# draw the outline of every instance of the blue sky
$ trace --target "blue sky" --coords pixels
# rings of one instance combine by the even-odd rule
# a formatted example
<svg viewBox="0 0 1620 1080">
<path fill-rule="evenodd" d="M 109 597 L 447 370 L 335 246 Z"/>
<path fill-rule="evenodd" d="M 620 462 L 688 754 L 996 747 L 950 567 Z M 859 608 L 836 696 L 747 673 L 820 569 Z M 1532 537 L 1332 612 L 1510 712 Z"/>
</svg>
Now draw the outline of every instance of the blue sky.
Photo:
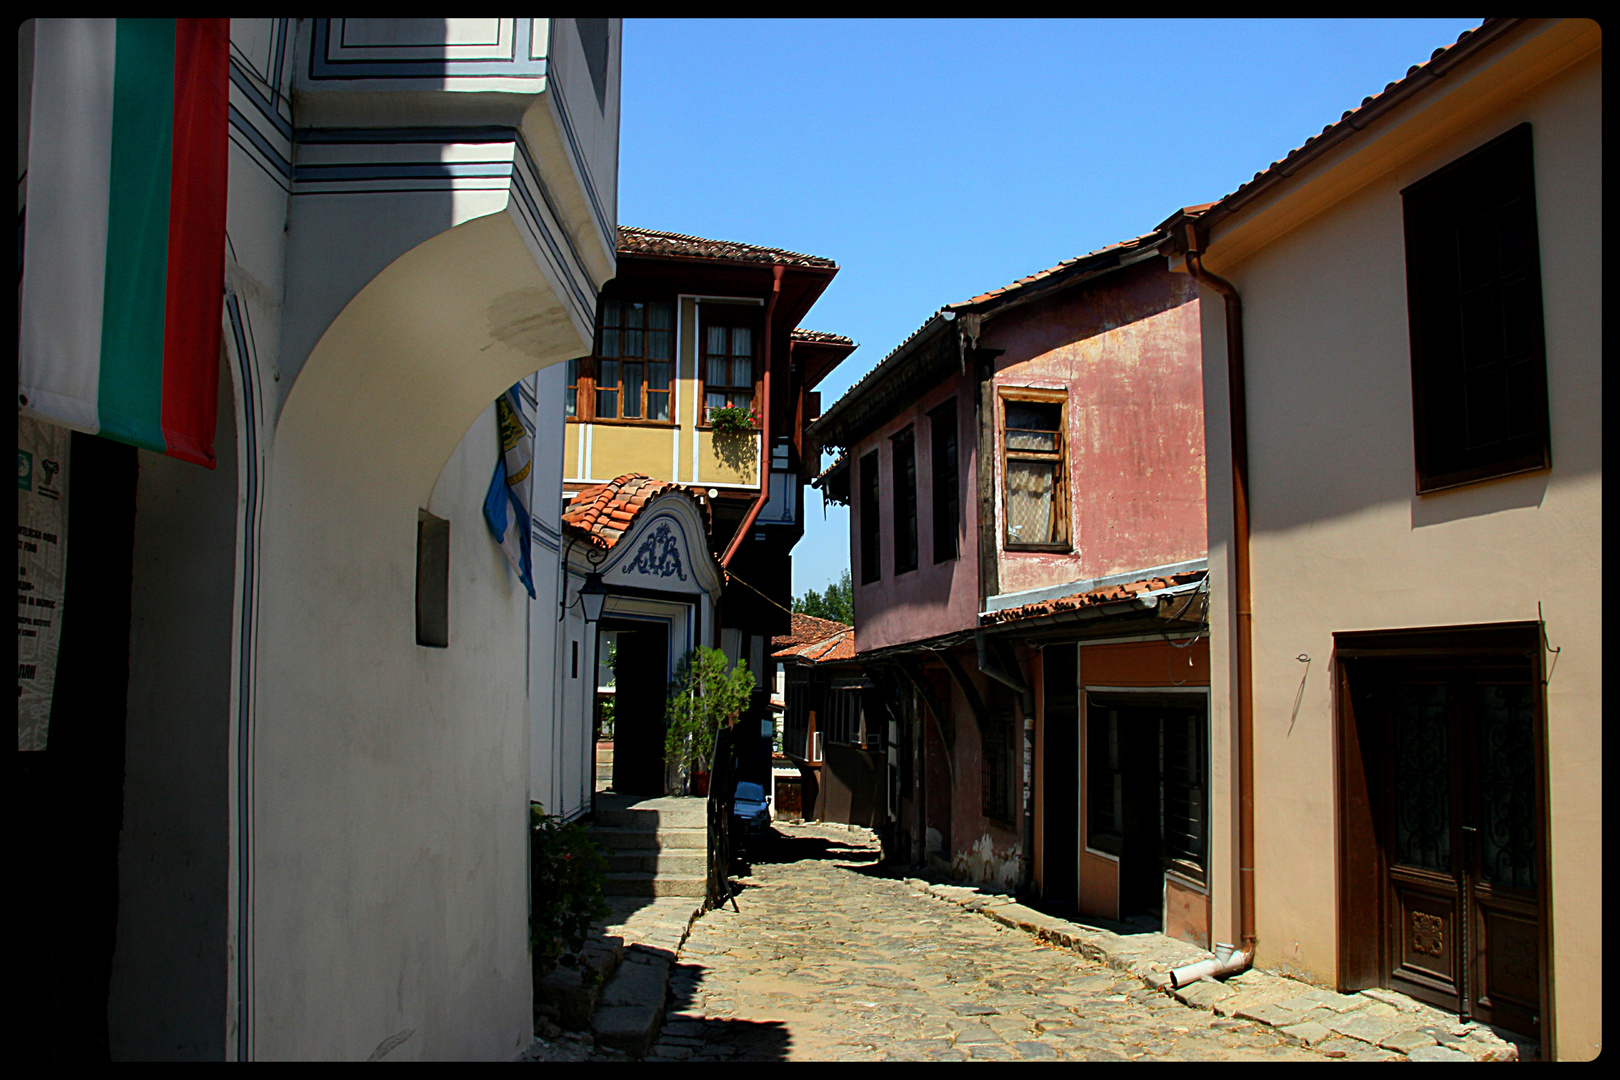
<svg viewBox="0 0 1620 1080">
<path fill-rule="evenodd" d="M 820 385 L 827 406 L 942 305 L 983 292 L 1076 255 L 1147 231 L 1177 208 L 1223 196 L 1481 20 L 799 21 L 625 20 L 618 217 L 625 224 L 778 247 L 830 257 L 842 268 L 803 325 L 850 336 L 861 346 Z M 806 532 L 794 553 L 794 594 L 824 586 L 848 566 L 848 516 L 807 489 Z"/>
</svg>

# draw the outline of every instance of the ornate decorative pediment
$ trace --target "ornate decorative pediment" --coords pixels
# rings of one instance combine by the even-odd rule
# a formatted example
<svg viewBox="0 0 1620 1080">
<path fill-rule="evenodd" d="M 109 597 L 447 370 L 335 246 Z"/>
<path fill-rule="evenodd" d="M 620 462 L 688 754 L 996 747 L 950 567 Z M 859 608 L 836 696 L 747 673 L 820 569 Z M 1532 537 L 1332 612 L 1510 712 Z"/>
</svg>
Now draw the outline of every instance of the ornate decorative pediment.
<svg viewBox="0 0 1620 1080">
<path fill-rule="evenodd" d="M 627 574 L 637 572 L 664 578 L 674 576 L 683 582 L 688 579 L 682 564 L 680 545 L 675 532 L 668 521 L 660 521 L 649 535 L 644 538 L 632 558 L 622 564 L 621 573 Z"/>
</svg>

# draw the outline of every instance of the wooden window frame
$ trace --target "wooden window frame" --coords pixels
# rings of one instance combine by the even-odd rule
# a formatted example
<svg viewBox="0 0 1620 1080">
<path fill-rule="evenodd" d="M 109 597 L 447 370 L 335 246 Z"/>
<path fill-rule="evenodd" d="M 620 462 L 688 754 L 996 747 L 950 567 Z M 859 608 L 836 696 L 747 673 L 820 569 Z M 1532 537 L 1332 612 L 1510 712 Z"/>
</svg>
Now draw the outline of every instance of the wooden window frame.
<svg viewBox="0 0 1620 1080">
<path fill-rule="evenodd" d="M 1068 473 L 1068 390 L 1025 387 L 998 387 L 998 435 L 1001 464 L 1000 498 L 1002 518 L 1001 529 L 1003 550 L 1060 553 L 1072 553 Z M 1052 498 L 1053 521 L 1061 531 L 1061 540 L 1034 543 L 1014 540 L 1008 535 L 1009 515 L 1009 476 L 1008 461 L 1052 461 L 1056 464 Z M 1007 406 L 1010 401 L 1059 405 L 1059 417 L 1055 451 L 1050 453 L 1024 450 L 1009 450 L 1007 444 Z"/>
<path fill-rule="evenodd" d="M 960 436 L 956 397 L 952 396 L 927 413 L 930 421 L 932 492 L 932 556 L 935 565 L 959 558 L 961 545 Z M 948 450 L 949 468 L 944 467 Z"/>
<path fill-rule="evenodd" d="M 761 349 L 760 345 L 762 317 L 757 310 L 749 306 L 737 304 L 711 304 L 700 307 L 698 322 L 696 348 L 698 420 L 698 430 L 713 430 L 709 422 L 707 397 L 710 390 L 708 375 L 708 330 L 714 326 L 723 326 L 729 329 L 744 328 L 750 330 L 751 353 L 750 366 L 752 380 L 749 388 L 750 410 L 756 417 L 760 414 L 757 408 L 762 390 Z M 716 384 L 716 392 L 734 392 L 742 389 L 741 385 Z M 732 354 L 727 353 L 728 362 Z"/>
<path fill-rule="evenodd" d="M 881 580 L 881 532 L 880 523 L 881 489 L 879 473 L 880 464 L 878 450 L 874 448 L 856 460 L 855 497 L 859 500 L 861 585 L 871 584 Z M 872 498 L 868 499 L 868 484 Z"/>
<path fill-rule="evenodd" d="M 920 545 L 918 511 L 916 443 L 914 425 L 908 425 L 891 437 L 890 466 L 894 505 L 894 542 L 892 550 L 894 576 L 918 570 Z M 902 476 L 903 468 L 909 463 L 909 477 Z M 905 531 L 904 520 L 909 517 L 909 537 Z"/>
<path fill-rule="evenodd" d="M 621 296 L 604 297 L 598 305 L 592 356 L 579 359 L 576 383 L 572 384 L 576 395 L 576 414 L 566 416 L 566 422 L 587 422 L 596 424 L 669 428 L 677 426 L 677 341 L 678 299 L 654 296 Z M 670 311 L 670 326 L 668 330 L 653 330 L 643 326 L 639 331 L 644 334 L 667 333 L 670 338 L 670 357 L 667 361 L 648 358 L 645 343 L 642 354 L 627 357 L 622 348 L 616 356 L 603 356 L 604 329 L 624 330 L 622 326 L 605 326 L 604 318 L 608 301 L 623 304 L 667 304 Z M 653 363 L 667 363 L 669 368 L 668 419 L 648 419 L 649 395 L 660 391 L 648 391 L 646 367 Z M 620 416 L 598 417 L 597 395 L 601 387 L 600 379 L 601 365 L 605 361 L 618 365 L 618 378 L 614 384 Z M 623 366 L 627 362 L 643 365 L 643 374 L 638 402 L 642 415 L 638 417 L 624 417 Z"/>
<path fill-rule="evenodd" d="M 1524 122 L 1402 190 L 1413 403 L 1416 492 L 1426 494 L 1497 478 L 1548 469 L 1551 465 L 1545 341 L 1531 125 Z M 1491 290 L 1505 294 L 1500 307 L 1504 327 L 1503 358 L 1479 364 L 1482 369 L 1500 368 L 1505 384 L 1513 367 L 1519 368 L 1523 390 L 1531 395 L 1522 407 L 1531 428 L 1524 434 L 1472 447 L 1467 446 L 1463 316 L 1468 295 L 1481 296 Z M 1504 209 L 1516 202 L 1522 206 L 1517 237 L 1525 260 L 1522 269 L 1464 288 L 1446 275 L 1443 239 L 1455 243 L 1470 233 L 1454 219 L 1470 212 L 1476 225 L 1499 229 Z M 1506 325 L 1516 313 L 1525 339 L 1522 351 L 1509 355 Z M 1504 388 L 1503 401 L 1524 400 L 1510 384 Z M 1512 290 L 1522 298 L 1515 306 L 1504 298 Z"/>
</svg>

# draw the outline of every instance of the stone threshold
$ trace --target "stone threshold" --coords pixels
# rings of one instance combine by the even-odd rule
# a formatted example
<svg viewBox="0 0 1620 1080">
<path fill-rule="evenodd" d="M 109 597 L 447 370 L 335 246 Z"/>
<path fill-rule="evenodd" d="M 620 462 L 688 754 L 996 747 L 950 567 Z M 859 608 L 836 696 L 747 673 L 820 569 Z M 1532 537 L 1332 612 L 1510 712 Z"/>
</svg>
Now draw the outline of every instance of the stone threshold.
<svg viewBox="0 0 1620 1080">
<path fill-rule="evenodd" d="M 1292 1042 L 1318 1049 L 1329 1056 L 1359 1060 L 1476 1061 L 1535 1060 L 1537 1045 L 1519 1042 L 1507 1033 L 1450 1014 L 1393 991 L 1374 988 L 1345 996 L 1285 975 L 1251 968 L 1222 982 L 1206 979 L 1172 990 L 1169 975 L 1172 969 L 1214 957 L 1211 952 L 1156 932 L 1122 933 L 1049 915 L 1019 903 L 1011 897 L 972 886 L 907 877 L 902 880 L 917 891 L 951 903 L 1046 942 L 1134 976 L 1189 1007 L 1202 1009 L 1237 1022 L 1248 1021 L 1272 1028 Z"/>
</svg>

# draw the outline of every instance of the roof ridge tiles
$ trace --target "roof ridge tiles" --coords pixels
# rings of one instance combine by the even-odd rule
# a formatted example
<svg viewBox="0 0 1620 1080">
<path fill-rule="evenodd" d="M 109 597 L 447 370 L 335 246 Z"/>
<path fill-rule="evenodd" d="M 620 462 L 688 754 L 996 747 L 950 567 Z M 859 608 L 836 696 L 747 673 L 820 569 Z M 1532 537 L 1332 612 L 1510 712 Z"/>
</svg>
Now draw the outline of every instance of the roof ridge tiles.
<svg viewBox="0 0 1620 1080">
<path fill-rule="evenodd" d="M 765 262 L 819 268 L 837 269 L 837 263 L 832 259 L 784 249 L 735 241 L 718 240 L 667 231 L 620 225 L 618 229 L 618 251 L 623 254 L 637 254 L 753 262 Z"/>
</svg>

